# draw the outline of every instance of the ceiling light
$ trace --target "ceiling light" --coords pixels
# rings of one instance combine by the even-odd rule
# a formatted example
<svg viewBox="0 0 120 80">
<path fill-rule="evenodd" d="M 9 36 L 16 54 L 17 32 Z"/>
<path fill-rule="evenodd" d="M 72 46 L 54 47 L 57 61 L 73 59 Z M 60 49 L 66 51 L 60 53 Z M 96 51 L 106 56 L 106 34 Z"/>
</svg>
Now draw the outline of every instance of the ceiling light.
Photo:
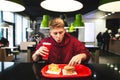
<svg viewBox="0 0 120 80">
<path fill-rule="evenodd" d="M 101 0 L 101 3 L 99 4 L 103 4 L 99 6 L 98 9 L 102 11 L 109 12 L 120 12 L 120 1 L 116 0 L 117 1 L 113 0 Z"/>
<path fill-rule="evenodd" d="M 75 20 L 73 24 L 75 27 L 76 28 L 84 28 L 85 25 L 81 14 L 76 14 L 75 16 Z"/>
<path fill-rule="evenodd" d="M 41 22 L 40 28 L 46 29 L 50 28 L 49 27 L 50 16 L 48 15 L 43 15 L 43 18 Z"/>
<path fill-rule="evenodd" d="M 40 4 L 43 8 L 51 11 L 60 12 L 69 12 L 76 11 L 82 8 L 83 7 L 82 3 L 79 2 L 74 0 L 46 0 L 40 3 Z"/>
<path fill-rule="evenodd" d="M 9 24 L 4 22 L 2 22 L 1 24 L 0 22 L 0 27 L 9 27 Z"/>
<path fill-rule="evenodd" d="M 0 0 L 0 10 L 3 11 L 17 12 L 24 11 L 25 9 L 26 8 L 22 5 L 20 5 L 24 3 L 20 2 L 23 0 Z"/>
<path fill-rule="evenodd" d="M 32 32 L 35 31 L 31 28 L 27 28 L 27 32 Z"/>
<path fill-rule="evenodd" d="M 68 32 L 75 32 L 76 30 L 76 29 L 73 24 L 72 22 L 69 28 L 68 27 Z"/>
</svg>

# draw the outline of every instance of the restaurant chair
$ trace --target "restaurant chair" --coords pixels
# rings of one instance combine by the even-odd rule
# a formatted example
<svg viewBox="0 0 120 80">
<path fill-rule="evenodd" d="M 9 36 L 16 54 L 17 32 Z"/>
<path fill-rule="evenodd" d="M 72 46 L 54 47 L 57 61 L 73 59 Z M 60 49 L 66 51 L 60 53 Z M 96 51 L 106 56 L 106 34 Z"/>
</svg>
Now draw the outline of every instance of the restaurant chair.
<svg viewBox="0 0 120 80">
<path fill-rule="evenodd" d="M 21 54 L 20 53 L 20 51 L 18 50 L 14 50 L 10 52 L 15 56 L 15 60 L 17 60 L 17 55 Z"/>
<path fill-rule="evenodd" d="M 13 54 L 8 54 L 6 50 L 7 49 L 1 49 L 0 47 L 0 61 L 13 61 L 14 59 L 14 58 Z"/>
<path fill-rule="evenodd" d="M 94 52 L 90 52 L 91 58 L 90 59 L 90 63 L 99 63 L 99 54 Z"/>
<path fill-rule="evenodd" d="M 19 45 L 18 47 L 13 49 L 12 51 L 11 49 L 11 52 L 14 56 L 14 61 L 18 59 L 17 56 L 18 55 L 20 54 L 20 50 Z"/>
<path fill-rule="evenodd" d="M 27 62 L 33 62 L 32 57 L 33 54 L 35 50 L 35 46 L 28 46 L 27 49 Z"/>
</svg>

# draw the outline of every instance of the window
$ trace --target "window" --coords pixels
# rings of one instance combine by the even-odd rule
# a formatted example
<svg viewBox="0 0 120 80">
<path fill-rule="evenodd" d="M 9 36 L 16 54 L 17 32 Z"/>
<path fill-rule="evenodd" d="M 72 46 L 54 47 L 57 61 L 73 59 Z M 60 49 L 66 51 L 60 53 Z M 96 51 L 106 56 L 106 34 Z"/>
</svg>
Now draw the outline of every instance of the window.
<svg viewBox="0 0 120 80">
<path fill-rule="evenodd" d="M 9 46 L 13 46 L 13 25 L 9 25 L 8 32 L 8 34 Z"/>
<path fill-rule="evenodd" d="M 16 41 L 15 45 L 20 45 L 21 42 L 23 42 L 27 41 L 26 32 L 26 28 L 30 26 L 30 20 L 17 14 L 15 16 L 15 41 Z"/>
<path fill-rule="evenodd" d="M 11 12 L 3 12 L 3 21 L 14 23 L 14 14 Z"/>
<path fill-rule="evenodd" d="M 0 27 L 0 40 L 2 36 L 2 29 Z M 0 12 L 0 24 L 2 22 L 1 11 Z"/>
<path fill-rule="evenodd" d="M 1 11 L 0 12 L 0 24 L 2 22 Z"/>
<path fill-rule="evenodd" d="M 26 30 L 30 25 L 30 20 L 26 19 L 28 18 L 23 18 L 23 31 L 22 29 L 23 33 L 22 36 L 23 34 L 23 42 L 27 41 L 27 35 L 26 37 L 27 33 L 26 35 Z"/>
<path fill-rule="evenodd" d="M 15 15 L 15 41 L 16 41 L 15 45 L 19 45 L 22 41 L 22 16 L 18 15 Z"/>
</svg>

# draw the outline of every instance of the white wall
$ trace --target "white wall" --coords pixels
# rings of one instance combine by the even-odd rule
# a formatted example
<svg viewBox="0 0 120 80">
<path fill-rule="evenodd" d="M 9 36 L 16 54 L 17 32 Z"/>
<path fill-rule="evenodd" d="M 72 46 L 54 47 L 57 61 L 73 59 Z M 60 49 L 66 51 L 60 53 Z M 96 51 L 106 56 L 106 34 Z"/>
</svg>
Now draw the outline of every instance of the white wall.
<svg viewBox="0 0 120 80">
<path fill-rule="evenodd" d="M 92 23 L 85 23 L 85 35 L 84 39 L 85 37 L 85 42 L 94 42 L 95 40 L 94 41 L 95 29 L 95 24 L 91 22 Z"/>
<path fill-rule="evenodd" d="M 88 22 L 90 23 L 85 23 L 85 27 L 83 28 L 79 28 L 79 32 L 78 35 L 79 33 L 78 37 L 80 41 L 87 42 L 94 42 L 94 36 L 95 28 L 94 30 L 95 26 L 94 23 L 92 23 Z"/>
<path fill-rule="evenodd" d="M 94 28 L 91 29 L 94 29 L 94 43 L 96 46 L 97 42 L 96 40 L 96 36 L 100 31 L 103 32 L 104 32 L 106 28 L 106 19 L 100 18 L 101 17 L 106 14 L 102 13 L 104 12 L 96 11 L 92 11 L 94 12 L 91 12 L 87 14 L 84 15 L 83 18 L 85 22 L 85 23 L 89 23 L 94 24 Z M 80 32 L 82 31 L 80 29 L 79 31 L 79 35 L 81 36 L 78 37 L 80 41 L 81 39 L 83 41 L 84 40 L 85 42 L 85 35 L 88 35 L 89 33 L 86 34 L 85 31 Z M 93 36 L 89 37 L 93 39 Z M 81 37 L 82 34 L 82 39 Z M 83 36 L 84 36 L 84 37 L 83 38 Z M 92 42 L 92 41 L 91 40 L 91 42 Z"/>
<path fill-rule="evenodd" d="M 85 34 L 85 28 L 80 28 L 79 31 L 78 35 L 78 39 L 83 42 L 85 42 L 84 35 L 85 37 L 84 32 Z"/>
</svg>

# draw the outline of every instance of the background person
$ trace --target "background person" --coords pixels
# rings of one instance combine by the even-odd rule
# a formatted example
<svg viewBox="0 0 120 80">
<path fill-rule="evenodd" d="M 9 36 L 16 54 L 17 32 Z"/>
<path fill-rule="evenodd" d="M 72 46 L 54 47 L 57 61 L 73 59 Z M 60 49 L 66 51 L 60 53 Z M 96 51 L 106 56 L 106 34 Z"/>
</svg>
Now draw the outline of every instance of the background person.
<svg viewBox="0 0 120 80">
<path fill-rule="evenodd" d="M 52 44 L 51 47 L 49 56 L 48 61 L 50 63 L 63 63 L 71 65 L 74 65 L 86 62 L 88 62 L 89 58 L 90 58 L 90 54 L 88 50 L 82 42 L 81 42 L 76 38 L 72 36 L 68 33 L 66 31 L 64 28 L 64 21 L 60 18 L 56 18 L 52 20 L 51 20 L 49 24 L 50 30 L 50 37 L 46 38 L 41 40 L 39 44 L 36 46 L 36 50 L 34 54 L 32 55 L 33 61 L 37 61 L 39 60 L 39 56 L 45 56 L 43 55 L 48 54 L 48 51 L 46 47 L 42 46 L 42 43 L 45 42 L 50 42 Z"/>
<path fill-rule="evenodd" d="M 0 43 L 4 45 L 1 46 L 5 47 L 8 47 L 9 46 L 9 42 L 7 38 L 1 37 Z"/>
<path fill-rule="evenodd" d="M 103 51 L 104 51 L 108 52 L 109 48 L 109 47 L 110 37 L 111 39 L 109 32 L 108 34 L 108 30 L 106 30 L 103 34 Z"/>
<path fill-rule="evenodd" d="M 103 40 L 102 36 L 102 32 L 99 32 L 96 37 L 97 41 L 97 46 L 101 47 L 99 48 L 101 49 L 102 48 Z"/>
</svg>

